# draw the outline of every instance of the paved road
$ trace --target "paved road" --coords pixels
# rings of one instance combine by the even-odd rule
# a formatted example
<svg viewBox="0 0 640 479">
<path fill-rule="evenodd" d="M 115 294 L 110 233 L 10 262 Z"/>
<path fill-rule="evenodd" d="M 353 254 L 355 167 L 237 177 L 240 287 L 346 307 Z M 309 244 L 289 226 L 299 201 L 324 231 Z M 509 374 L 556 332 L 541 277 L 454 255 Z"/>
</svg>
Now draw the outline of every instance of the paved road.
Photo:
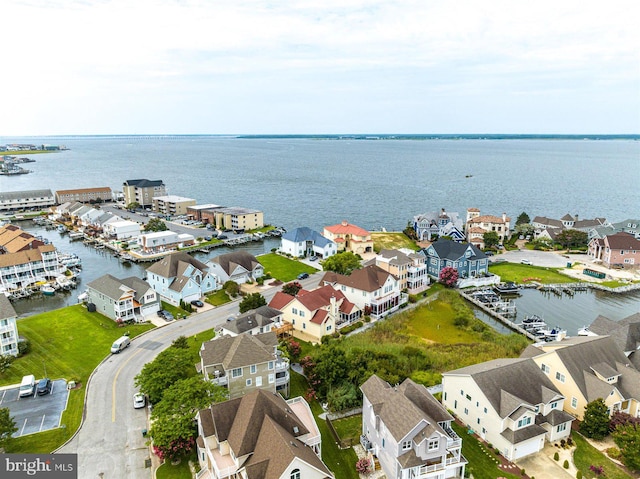
<svg viewBox="0 0 640 479">
<path fill-rule="evenodd" d="M 83 479 L 92 478 L 111 479 L 150 479 L 152 470 L 145 467 L 145 460 L 150 458 L 150 452 L 142 432 L 147 426 L 147 409 L 133 409 L 133 395 L 137 391 L 134 385 L 134 378 L 146 363 L 153 360 L 160 352 L 170 346 L 173 340 L 182 335 L 189 337 L 203 331 L 218 327 L 226 321 L 227 317 L 238 313 L 238 301 L 170 323 L 133 339 L 130 347 L 119 354 L 110 356 L 95 370 L 88 386 L 86 402 L 86 418 L 78 433 L 71 441 L 56 452 L 78 454 L 78 477 Z M 319 272 L 300 282 L 306 288 L 314 288 L 323 275 Z M 268 302 L 280 288 L 274 287 L 262 292 Z"/>
</svg>

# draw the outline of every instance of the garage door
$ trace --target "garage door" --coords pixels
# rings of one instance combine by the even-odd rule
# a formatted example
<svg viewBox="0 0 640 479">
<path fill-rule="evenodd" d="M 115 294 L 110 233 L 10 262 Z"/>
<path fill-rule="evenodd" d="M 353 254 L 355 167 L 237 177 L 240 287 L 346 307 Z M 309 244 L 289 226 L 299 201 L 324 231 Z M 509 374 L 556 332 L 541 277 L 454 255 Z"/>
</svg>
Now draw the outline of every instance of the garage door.
<svg viewBox="0 0 640 479">
<path fill-rule="evenodd" d="M 519 459 L 528 455 L 536 453 L 543 448 L 544 444 L 544 437 L 536 437 L 518 444 L 516 445 L 514 455 L 514 460 Z"/>
</svg>

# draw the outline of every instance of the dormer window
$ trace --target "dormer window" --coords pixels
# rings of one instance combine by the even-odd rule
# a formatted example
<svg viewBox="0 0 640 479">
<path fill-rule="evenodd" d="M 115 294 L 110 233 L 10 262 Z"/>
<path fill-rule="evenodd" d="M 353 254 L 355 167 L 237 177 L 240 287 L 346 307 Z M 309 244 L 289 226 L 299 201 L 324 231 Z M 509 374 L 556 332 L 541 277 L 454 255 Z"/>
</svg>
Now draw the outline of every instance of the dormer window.
<svg viewBox="0 0 640 479">
<path fill-rule="evenodd" d="M 437 450 L 439 447 L 439 439 L 435 438 L 436 439 L 430 439 L 428 442 L 428 451 L 430 451 Z"/>
<path fill-rule="evenodd" d="M 518 422 L 518 428 L 521 428 L 526 426 L 530 424 L 531 422 L 531 417 L 529 416 L 523 416 Z"/>
<path fill-rule="evenodd" d="M 407 440 L 402 442 L 402 449 L 403 451 L 410 450 L 412 446 L 412 442 L 411 440 Z"/>
</svg>

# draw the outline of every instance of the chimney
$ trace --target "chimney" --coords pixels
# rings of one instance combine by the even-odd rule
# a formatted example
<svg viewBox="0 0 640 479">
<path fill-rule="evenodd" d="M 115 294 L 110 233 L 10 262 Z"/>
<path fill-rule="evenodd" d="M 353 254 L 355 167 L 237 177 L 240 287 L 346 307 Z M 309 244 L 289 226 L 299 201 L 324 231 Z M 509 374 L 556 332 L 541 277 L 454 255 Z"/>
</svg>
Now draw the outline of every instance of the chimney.
<svg viewBox="0 0 640 479">
<path fill-rule="evenodd" d="M 347 226 L 348 224 L 349 223 L 345 220 L 342 220 L 341 225 L 343 226 Z"/>
<path fill-rule="evenodd" d="M 503 222 L 506 222 L 506 213 L 503 212 L 502 217 Z"/>
<path fill-rule="evenodd" d="M 579 221 L 578 220 L 578 214 L 575 214 L 574 219 L 575 222 Z"/>
</svg>

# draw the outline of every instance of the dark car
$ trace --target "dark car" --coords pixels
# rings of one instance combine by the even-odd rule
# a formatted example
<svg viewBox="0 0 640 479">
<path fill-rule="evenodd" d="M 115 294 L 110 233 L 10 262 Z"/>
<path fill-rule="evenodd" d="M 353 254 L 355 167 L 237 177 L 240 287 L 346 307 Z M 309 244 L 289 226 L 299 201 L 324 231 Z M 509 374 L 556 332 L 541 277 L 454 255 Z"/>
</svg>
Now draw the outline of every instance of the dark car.
<svg viewBox="0 0 640 479">
<path fill-rule="evenodd" d="M 43 378 L 38 382 L 36 390 L 38 396 L 50 394 L 52 389 L 52 381 L 48 378 Z"/>
<path fill-rule="evenodd" d="M 229 238 L 225 235 L 221 234 L 219 235 L 218 235 L 217 239 L 222 240 Z"/>
<path fill-rule="evenodd" d="M 157 316 L 163 318 L 164 318 L 166 313 L 168 313 L 164 310 L 158 310 L 157 312 Z"/>
<path fill-rule="evenodd" d="M 193 300 L 192 302 L 191 300 L 191 305 L 199 308 L 204 306 L 203 302 L 199 300 Z"/>
<path fill-rule="evenodd" d="M 309 277 L 309 274 L 307 273 L 303 273 L 299 274 L 297 278 L 300 279 L 305 279 Z"/>
<path fill-rule="evenodd" d="M 174 318 L 173 314 L 167 311 L 164 311 L 164 313 L 163 317 L 165 320 L 165 321 L 169 322 L 173 320 L 174 320 Z"/>
</svg>

